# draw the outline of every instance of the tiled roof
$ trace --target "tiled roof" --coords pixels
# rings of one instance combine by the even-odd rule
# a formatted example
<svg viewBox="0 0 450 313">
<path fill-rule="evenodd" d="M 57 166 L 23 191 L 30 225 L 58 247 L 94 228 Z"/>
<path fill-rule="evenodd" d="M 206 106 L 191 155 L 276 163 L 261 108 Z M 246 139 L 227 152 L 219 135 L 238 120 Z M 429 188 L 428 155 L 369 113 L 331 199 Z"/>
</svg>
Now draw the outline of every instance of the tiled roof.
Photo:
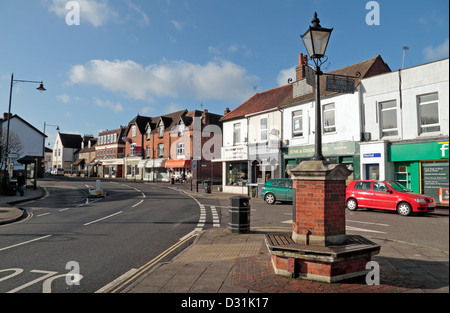
<svg viewBox="0 0 450 313">
<path fill-rule="evenodd" d="M 59 134 L 63 147 L 65 148 L 69 148 L 80 149 L 81 147 L 82 138 L 81 135 L 74 134 L 70 134 L 60 133 Z"/>
<path fill-rule="evenodd" d="M 299 101 L 304 101 L 315 98 L 315 91 L 295 98 L 293 96 L 293 84 L 288 84 L 286 85 L 256 94 L 238 107 L 221 118 L 222 122 L 237 118 L 242 118 L 249 114 L 260 112 L 278 107 L 295 103 Z M 361 73 L 360 77 L 355 79 L 355 89 L 359 84 L 361 79 L 376 75 L 382 73 L 391 71 L 387 64 L 382 59 L 380 55 L 365 61 L 361 62 L 333 71 L 329 72 L 330 74 L 351 76 L 355 76 L 357 72 Z M 321 95 L 324 96 L 334 93 L 332 92 L 326 91 L 326 76 L 322 75 L 320 80 L 321 86 Z"/>
<path fill-rule="evenodd" d="M 223 121 L 231 120 L 231 119 L 243 117 L 249 114 L 263 111 L 279 107 L 279 106 L 285 102 L 285 100 L 292 96 L 292 84 L 282 86 L 259 93 L 257 93 L 244 103 L 221 118 L 220 120 Z"/>
</svg>

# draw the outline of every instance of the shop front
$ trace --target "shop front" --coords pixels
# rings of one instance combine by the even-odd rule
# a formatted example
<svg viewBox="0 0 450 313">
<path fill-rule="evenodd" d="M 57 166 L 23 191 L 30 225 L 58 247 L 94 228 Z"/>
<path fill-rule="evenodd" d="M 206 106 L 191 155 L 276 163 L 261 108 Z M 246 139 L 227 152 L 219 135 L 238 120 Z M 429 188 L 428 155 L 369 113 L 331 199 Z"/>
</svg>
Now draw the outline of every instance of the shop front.
<svg viewBox="0 0 450 313">
<path fill-rule="evenodd" d="M 99 176 L 105 178 L 122 178 L 123 176 L 123 166 L 124 162 L 123 159 L 109 159 L 107 160 L 102 160 L 100 164 L 99 171 Z"/>
<path fill-rule="evenodd" d="M 247 195 L 249 193 L 248 186 L 249 175 L 248 154 L 248 149 L 247 145 L 235 145 L 237 146 L 222 147 L 222 160 L 215 160 L 215 162 L 223 162 L 222 169 L 223 176 L 222 185 L 223 192 Z"/>
<path fill-rule="evenodd" d="M 406 187 L 414 192 L 421 193 L 433 197 L 438 204 L 448 206 L 449 196 L 449 143 L 448 137 L 443 140 L 439 140 L 424 142 L 406 142 L 392 143 L 389 147 L 389 156 L 394 168 L 394 179 L 400 182 Z"/>
<path fill-rule="evenodd" d="M 190 167 L 191 163 L 190 159 L 170 159 L 165 162 L 164 167 L 169 170 L 169 174 L 170 180 L 172 177 L 176 181 L 183 181 L 190 177 L 191 175 Z"/>
<path fill-rule="evenodd" d="M 144 178 L 145 181 L 160 182 L 168 182 L 169 180 L 169 170 L 165 168 L 165 162 L 169 159 L 165 158 L 160 158 L 158 159 L 148 159 L 145 165 Z"/>
<path fill-rule="evenodd" d="M 342 142 L 323 144 L 322 147 L 322 153 L 328 162 L 336 164 L 345 164 L 349 170 L 353 171 L 353 173 L 348 179 L 348 183 L 352 180 L 360 179 L 360 146 L 359 142 L 352 142 Z M 283 158 L 284 159 L 282 171 L 284 177 L 289 178 L 285 170 L 287 165 L 292 164 L 300 164 L 302 161 L 309 160 L 314 156 L 315 149 L 314 145 L 309 145 L 305 146 L 294 146 L 284 149 Z"/>
</svg>

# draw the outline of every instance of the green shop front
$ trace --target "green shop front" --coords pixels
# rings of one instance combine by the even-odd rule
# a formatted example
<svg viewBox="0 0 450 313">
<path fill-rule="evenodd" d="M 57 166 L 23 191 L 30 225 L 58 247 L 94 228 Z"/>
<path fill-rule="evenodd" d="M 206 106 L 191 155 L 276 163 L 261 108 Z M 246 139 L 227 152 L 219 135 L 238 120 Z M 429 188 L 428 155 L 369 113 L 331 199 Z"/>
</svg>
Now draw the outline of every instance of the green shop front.
<svg viewBox="0 0 450 313">
<path fill-rule="evenodd" d="M 360 145 L 359 142 L 339 142 L 335 143 L 322 144 L 322 153 L 328 162 L 338 164 L 345 164 L 347 168 L 353 171 L 353 175 L 349 178 L 349 182 L 353 179 L 360 179 L 360 153 L 359 149 Z M 305 146 L 294 146 L 285 148 L 283 152 L 283 157 L 284 159 L 282 163 L 283 166 L 282 171 L 284 173 L 284 177 L 287 177 L 286 166 L 290 164 L 299 164 L 303 161 L 308 160 L 314 155 L 315 149 L 315 145 L 309 145 Z"/>
<path fill-rule="evenodd" d="M 393 143 L 388 146 L 389 161 L 394 163 L 394 179 L 400 182 L 414 192 L 421 193 L 433 197 L 438 204 L 448 206 L 449 200 L 449 142 L 447 137 L 446 140 L 440 140 L 428 142 L 410 143 Z"/>
</svg>

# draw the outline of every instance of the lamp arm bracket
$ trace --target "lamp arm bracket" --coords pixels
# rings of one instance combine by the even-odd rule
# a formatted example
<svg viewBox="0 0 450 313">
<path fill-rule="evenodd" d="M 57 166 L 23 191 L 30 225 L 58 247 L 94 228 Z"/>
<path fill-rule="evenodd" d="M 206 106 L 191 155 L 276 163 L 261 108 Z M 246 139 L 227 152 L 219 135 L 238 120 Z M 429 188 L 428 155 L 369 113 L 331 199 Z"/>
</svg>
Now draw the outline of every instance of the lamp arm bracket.
<svg viewBox="0 0 450 313">
<path fill-rule="evenodd" d="M 355 76 L 346 75 L 338 74 L 323 73 L 323 75 L 333 76 L 337 77 L 341 77 L 356 78 L 360 78 L 361 76 L 361 74 L 358 70 L 355 74 Z"/>
</svg>

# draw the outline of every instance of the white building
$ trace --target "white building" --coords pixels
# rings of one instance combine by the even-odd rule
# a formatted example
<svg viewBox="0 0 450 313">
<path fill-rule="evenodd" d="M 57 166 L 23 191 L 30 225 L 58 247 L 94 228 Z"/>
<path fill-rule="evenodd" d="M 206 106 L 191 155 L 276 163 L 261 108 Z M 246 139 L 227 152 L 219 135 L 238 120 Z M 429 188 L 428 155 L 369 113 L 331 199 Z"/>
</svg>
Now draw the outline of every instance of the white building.
<svg viewBox="0 0 450 313">
<path fill-rule="evenodd" d="M 81 149 L 82 138 L 81 135 L 73 134 L 67 134 L 58 132 L 58 134 L 53 146 L 53 155 L 52 168 L 62 168 L 66 173 L 70 173 L 72 170 L 72 164 L 76 161 L 74 153 Z"/>
<path fill-rule="evenodd" d="M 363 113 L 364 131 L 371 140 L 360 145 L 361 161 L 361 177 L 365 179 L 380 179 L 397 180 L 413 191 L 427 194 L 434 197 L 437 202 L 445 203 L 439 200 L 439 194 L 448 193 L 449 170 L 448 165 L 449 107 L 449 58 L 369 78 L 362 80 L 364 110 Z"/>
<path fill-rule="evenodd" d="M 356 76 L 354 92 L 348 94 L 326 91 L 326 80 L 328 75 L 321 75 L 322 154 L 329 161 L 335 163 L 344 163 L 354 172 L 353 179 L 359 179 L 360 159 L 359 142 L 366 140 L 364 133 L 364 125 L 362 121 L 364 87 L 360 85 L 363 78 L 379 75 L 381 73 L 390 72 L 389 68 L 380 56 L 336 70 L 329 73 L 335 75 Z M 280 107 L 283 113 L 283 140 L 284 146 L 282 171 L 285 176 L 285 169 L 288 164 L 297 164 L 312 157 L 315 151 L 315 92 L 313 87 L 308 88 L 304 74 L 307 64 L 300 55 L 300 63 L 297 69 L 297 81 L 293 85 L 293 98 Z"/>
</svg>

